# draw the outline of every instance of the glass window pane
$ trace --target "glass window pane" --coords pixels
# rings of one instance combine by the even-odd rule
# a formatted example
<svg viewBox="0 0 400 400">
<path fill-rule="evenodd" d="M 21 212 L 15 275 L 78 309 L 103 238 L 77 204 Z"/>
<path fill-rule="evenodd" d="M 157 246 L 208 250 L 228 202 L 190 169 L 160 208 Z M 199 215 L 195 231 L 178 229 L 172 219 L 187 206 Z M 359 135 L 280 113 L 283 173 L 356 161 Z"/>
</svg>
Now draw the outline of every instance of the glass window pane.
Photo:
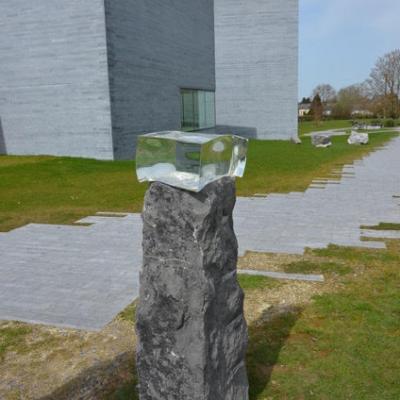
<svg viewBox="0 0 400 400">
<path fill-rule="evenodd" d="M 198 91 L 192 91 L 193 97 L 193 114 L 194 116 L 193 121 L 192 130 L 195 129 L 200 126 L 199 117 L 200 117 L 199 112 L 199 100 Z"/>
<path fill-rule="evenodd" d="M 205 92 L 205 113 L 206 117 L 205 124 L 203 124 L 207 127 L 213 127 L 216 125 L 215 114 L 215 93 L 213 92 Z"/>
<path fill-rule="evenodd" d="M 188 90 L 182 90 L 181 94 L 182 96 L 182 129 L 187 130 L 191 130 L 194 125 L 194 102 L 193 95 L 192 91 Z"/>
<path fill-rule="evenodd" d="M 215 126 L 215 93 L 210 91 L 186 89 L 181 89 L 182 103 L 182 117 L 181 126 L 182 130 L 187 131 L 202 129 L 207 128 L 211 128 Z"/>
<path fill-rule="evenodd" d="M 199 127 L 204 127 L 206 124 L 206 110 L 205 103 L 206 95 L 204 91 L 199 91 L 197 92 L 198 102 L 199 124 Z"/>
</svg>

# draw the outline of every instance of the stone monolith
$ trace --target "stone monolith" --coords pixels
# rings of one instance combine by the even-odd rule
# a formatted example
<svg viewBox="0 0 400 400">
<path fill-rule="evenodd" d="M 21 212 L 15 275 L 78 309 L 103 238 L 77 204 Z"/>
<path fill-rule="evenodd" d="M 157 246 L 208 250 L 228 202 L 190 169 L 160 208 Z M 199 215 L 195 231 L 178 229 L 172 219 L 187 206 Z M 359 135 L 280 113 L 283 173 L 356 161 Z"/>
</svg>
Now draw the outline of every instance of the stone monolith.
<svg viewBox="0 0 400 400">
<path fill-rule="evenodd" d="M 327 134 L 317 134 L 319 133 L 311 135 L 311 139 L 312 145 L 316 147 L 320 147 L 324 148 L 329 147 L 332 145 L 331 136 Z"/>
<path fill-rule="evenodd" d="M 137 327 L 138 341 L 137 364 L 139 380 L 140 400 L 248 400 L 248 383 L 245 364 L 245 355 L 247 344 L 247 328 L 243 313 L 243 293 L 237 281 L 237 242 L 233 228 L 232 212 L 235 204 L 235 184 L 232 178 L 223 178 L 208 185 L 199 194 L 172 187 L 158 182 L 151 184 L 146 194 L 143 215 L 143 268 L 140 279 L 140 297 L 137 312 Z"/>
<path fill-rule="evenodd" d="M 355 131 L 352 131 L 351 134 L 348 139 L 348 144 L 354 145 L 353 144 L 361 145 L 365 145 L 369 143 L 369 134 Z"/>
</svg>

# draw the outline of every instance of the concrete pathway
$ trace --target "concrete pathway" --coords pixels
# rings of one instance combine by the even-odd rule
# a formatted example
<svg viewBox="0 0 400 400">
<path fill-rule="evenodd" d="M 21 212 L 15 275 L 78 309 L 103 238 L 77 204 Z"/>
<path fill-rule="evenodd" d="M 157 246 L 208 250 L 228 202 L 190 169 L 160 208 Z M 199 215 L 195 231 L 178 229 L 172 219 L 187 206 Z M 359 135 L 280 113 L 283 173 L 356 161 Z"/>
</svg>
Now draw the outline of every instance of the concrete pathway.
<svg viewBox="0 0 400 400">
<path fill-rule="evenodd" d="M 316 179 L 309 189 L 301 193 L 279 194 L 270 195 L 265 198 L 240 198 L 235 209 L 235 223 L 241 254 L 248 250 L 263 252 L 303 253 L 306 247 L 323 248 L 331 243 L 336 245 L 378 248 L 385 248 L 384 242 L 375 240 L 367 241 L 362 240 L 360 225 L 372 226 L 384 222 L 400 223 L 400 198 L 394 196 L 400 195 L 400 137 L 396 137 L 389 145 L 350 165 L 334 170 L 329 178 Z M 385 232 L 379 232 L 373 236 L 385 237 Z M 365 236 L 371 237 L 371 232 L 364 232 Z M 386 233 L 392 237 L 394 233 Z"/>
<path fill-rule="evenodd" d="M 79 222 L 90 223 L 90 226 L 66 226 L 31 224 L 7 233 L 0 233 L 0 320 L 17 320 L 96 330 L 101 328 L 138 295 L 138 279 L 141 262 L 141 220 L 139 214 L 127 214 L 112 217 L 103 215 L 85 218 Z M 321 248 L 331 243 L 339 245 L 384 248 L 384 243 L 378 237 L 399 237 L 397 232 L 379 232 L 360 229 L 360 225 L 375 225 L 381 222 L 400 223 L 400 136 L 387 146 L 350 165 L 334 170 L 330 178 L 317 179 L 304 193 L 276 194 L 265 197 L 239 198 L 235 209 L 234 220 L 241 254 L 248 250 L 262 252 L 303 253 L 306 247 Z M 361 234 L 370 237 L 372 241 L 361 241 Z"/>
<path fill-rule="evenodd" d="M 66 226 L 31 224 L 0 235 L 0 320 L 16 320 L 93 330 L 100 329 L 110 321 L 138 295 L 138 276 L 142 258 L 141 247 L 141 222 L 140 215 L 131 214 L 124 217 L 89 217 L 78 222 L 91 223 L 91 226 Z"/>
</svg>

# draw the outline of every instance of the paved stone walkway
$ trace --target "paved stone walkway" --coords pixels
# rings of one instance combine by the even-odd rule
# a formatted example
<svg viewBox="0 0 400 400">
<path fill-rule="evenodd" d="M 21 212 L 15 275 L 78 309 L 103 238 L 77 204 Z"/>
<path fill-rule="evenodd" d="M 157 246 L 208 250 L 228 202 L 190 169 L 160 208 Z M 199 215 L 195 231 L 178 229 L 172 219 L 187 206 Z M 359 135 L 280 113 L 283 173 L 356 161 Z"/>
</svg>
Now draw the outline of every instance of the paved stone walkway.
<svg viewBox="0 0 400 400">
<path fill-rule="evenodd" d="M 138 278 L 141 261 L 141 221 L 138 213 L 112 217 L 103 215 L 85 218 L 79 222 L 93 224 L 89 226 L 66 226 L 31 224 L 7 233 L 0 233 L 0 319 L 17 320 L 88 329 L 100 329 L 138 295 Z M 253 198 L 238 198 L 234 219 L 241 254 L 248 250 L 266 252 L 303 253 L 305 247 L 325 247 L 330 243 L 341 245 L 380 248 L 385 246 L 379 237 L 399 237 L 399 232 L 379 232 L 360 229 L 360 225 L 375 225 L 381 222 L 400 223 L 400 144 L 400 136 L 387 146 L 350 165 L 334 170 L 330 178 L 318 179 L 304 192 Z M 372 241 L 361 241 L 361 235 L 371 237 Z"/>
<path fill-rule="evenodd" d="M 262 198 L 240 198 L 235 209 L 235 223 L 241 254 L 246 250 L 265 252 L 303 253 L 306 247 L 323 248 L 331 243 L 339 245 L 378 248 L 386 247 L 382 241 L 363 241 L 361 235 L 372 237 L 385 236 L 384 232 L 374 233 L 359 230 L 361 225 L 371 226 L 384 222 L 400 223 L 400 198 L 394 196 L 400 195 L 400 137 L 396 137 L 389 145 L 350 165 L 334 170 L 330 178 L 318 179 L 304 192 L 287 194 L 275 194 Z M 397 233 L 387 233 L 393 236 Z"/>
<path fill-rule="evenodd" d="M 100 329 L 111 320 L 138 295 L 139 268 L 141 264 L 141 222 L 140 215 L 131 214 L 124 217 L 105 217 L 99 216 L 85 218 L 78 222 L 94 224 L 90 226 L 66 226 L 31 224 L 0 235 L 0 320 L 19 320 L 92 330 Z"/>
</svg>

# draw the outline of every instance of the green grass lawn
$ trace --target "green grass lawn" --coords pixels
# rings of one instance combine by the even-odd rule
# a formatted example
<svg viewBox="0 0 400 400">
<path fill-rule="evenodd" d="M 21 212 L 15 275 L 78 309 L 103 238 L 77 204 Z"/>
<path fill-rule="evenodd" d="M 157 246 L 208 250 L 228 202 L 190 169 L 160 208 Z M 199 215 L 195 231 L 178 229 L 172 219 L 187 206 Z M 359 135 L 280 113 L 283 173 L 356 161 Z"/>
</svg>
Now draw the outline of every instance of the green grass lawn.
<svg viewBox="0 0 400 400">
<path fill-rule="evenodd" d="M 251 336 L 249 354 L 250 377 L 252 385 L 251 396 L 252 400 L 271 399 L 400 399 L 400 298 L 398 294 L 400 287 L 400 242 L 391 245 L 388 251 L 361 250 L 333 247 L 315 253 L 332 261 L 363 268 L 364 272 L 343 280 L 343 289 L 336 292 L 316 296 L 312 304 L 301 311 L 277 318 L 272 324 L 266 323 L 250 328 Z M 271 357 L 271 353 L 275 355 L 270 364 L 272 371 L 266 375 L 265 361 Z M 282 344 L 282 337 L 286 338 Z"/>
<path fill-rule="evenodd" d="M 19 351 L 21 347 L 26 348 L 26 344 L 24 338 L 27 334 L 31 332 L 32 329 L 28 326 L 24 324 L 15 326 L 15 325 L 7 327 L 2 328 L 0 331 L 0 362 L 1 362 L 7 351 L 18 349 Z"/>
<path fill-rule="evenodd" d="M 299 135 L 302 136 L 308 133 L 319 131 L 329 130 L 334 129 L 349 129 L 353 126 L 350 120 L 327 120 L 326 121 L 322 121 L 317 125 L 314 121 L 307 121 L 299 123 Z"/>
<path fill-rule="evenodd" d="M 299 262 L 299 270 L 309 272 L 340 272 L 336 278 L 340 283 L 340 288 L 315 296 L 310 304 L 291 309 L 267 318 L 263 315 L 249 326 L 249 345 L 247 355 L 247 364 L 250 386 L 250 400 L 279 400 L 283 399 L 298 400 L 310 399 L 321 400 L 353 399 L 358 400 L 396 400 L 400 398 L 400 298 L 398 294 L 400 287 L 400 241 L 392 241 L 386 250 L 356 249 L 332 246 L 324 250 L 310 251 L 307 257 L 315 257 L 315 263 Z M 239 281 L 247 296 L 254 290 L 269 291 L 282 283 L 262 277 L 253 277 L 240 276 Z M 126 383 L 108 393 L 105 398 L 111 400 L 137 400 L 137 382 L 133 369 L 132 376 Z M 134 314 L 132 309 L 123 317 L 133 322 Z"/>
<path fill-rule="evenodd" d="M 111 162 L 86 159 L 55 157 L 32 157 L 0 156 L 0 231 L 6 231 L 31 222 L 42 223 L 71 223 L 82 217 L 101 211 L 124 211 L 137 212 L 141 210 L 143 197 L 148 184 L 138 184 L 134 171 L 135 165 L 133 161 L 123 161 Z M 317 149 L 312 146 L 309 138 L 305 138 L 301 146 L 282 141 L 250 141 L 248 163 L 245 178 L 237 180 L 238 195 L 250 196 L 259 193 L 304 191 L 314 178 L 327 174 L 338 164 L 348 163 L 362 156 L 390 139 L 393 134 L 383 133 L 371 136 L 371 144 L 364 147 L 347 145 L 345 137 L 333 137 L 334 146 L 327 149 Z"/>
<path fill-rule="evenodd" d="M 375 226 L 362 226 L 363 229 L 382 230 L 400 230 L 400 224 L 392 223 L 380 223 L 379 225 Z"/>
</svg>

